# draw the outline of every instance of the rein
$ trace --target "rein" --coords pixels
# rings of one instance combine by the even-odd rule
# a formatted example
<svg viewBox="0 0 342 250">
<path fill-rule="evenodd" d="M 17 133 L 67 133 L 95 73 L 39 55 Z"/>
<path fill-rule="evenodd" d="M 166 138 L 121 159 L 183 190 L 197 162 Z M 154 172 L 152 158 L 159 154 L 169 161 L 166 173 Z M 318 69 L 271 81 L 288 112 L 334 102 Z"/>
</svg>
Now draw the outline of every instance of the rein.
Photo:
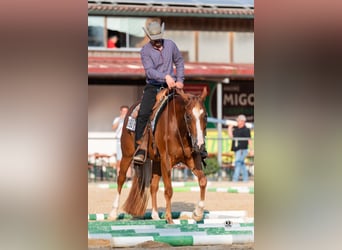
<svg viewBox="0 0 342 250">
<path fill-rule="evenodd" d="M 167 125 L 168 127 L 169 121 L 169 97 L 167 100 L 166 110 L 167 114 L 167 123 L 165 123 L 165 130 L 167 134 L 166 133 L 165 144 L 165 148 L 167 153 L 166 155 L 166 159 L 169 164 L 170 162 L 169 156 L 168 143 L 168 135 L 169 137 L 168 133 L 169 131 Z M 169 167 L 168 169 L 170 169 Z"/>
<path fill-rule="evenodd" d="M 194 145 L 193 147 L 194 143 L 194 140 L 189 128 L 188 124 L 187 120 L 188 122 L 188 119 L 186 115 L 186 114 L 185 112 L 184 117 L 185 123 L 188 134 L 188 136 L 189 136 L 191 140 L 192 152 L 194 151 Z"/>
<path fill-rule="evenodd" d="M 177 132 L 181 146 L 184 156 L 185 154 L 185 147 L 180 133 L 178 123 L 177 125 Z M 168 108 L 169 110 L 169 105 L 166 106 L 167 110 L 167 121 L 166 128 L 165 128 L 167 132 L 168 133 L 167 125 L 168 125 L 170 121 L 169 120 L 169 115 Z M 169 156 L 168 145 L 167 141 L 168 135 L 167 133 L 166 142 L 166 149 L 167 155 L 166 153 L 167 161 L 169 161 Z M 174 115 L 176 115 L 176 99 L 174 98 L 173 107 Z M 185 118 L 185 122 L 188 133 L 191 139 L 192 139 L 192 137 L 187 123 Z M 175 91 L 175 89 L 172 89 L 174 97 L 176 94 Z M 186 111 L 185 114 L 183 115 L 186 115 Z"/>
<path fill-rule="evenodd" d="M 185 148 L 183 143 L 182 138 L 180 134 L 179 127 L 177 123 L 177 133 L 179 138 L 179 142 L 180 141 L 183 153 L 185 156 L 185 152 L 184 148 Z M 174 106 L 173 104 L 174 112 L 175 115 L 176 113 L 175 104 L 175 100 L 174 102 Z M 189 129 L 187 124 L 185 119 L 186 126 L 189 134 Z M 186 115 L 186 111 L 185 114 L 183 115 Z"/>
<path fill-rule="evenodd" d="M 192 134 L 191 133 L 188 123 L 189 118 L 187 118 L 187 115 L 185 111 L 184 116 L 184 117 L 186 128 L 188 133 L 188 137 L 189 136 L 191 140 L 191 144 L 192 152 L 196 151 L 195 150 L 195 147 L 194 146 L 196 142 L 196 139 L 194 139 Z M 189 102 L 185 107 L 186 110 L 187 108 L 187 106 L 191 104 Z"/>
<path fill-rule="evenodd" d="M 187 116 L 186 110 L 190 103 L 189 103 L 185 105 L 185 112 L 183 117 L 187 131 L 189 138 L 190 136 L 191 142 L 191 152 L 194 152 L 195 150 L 194 146 L 196 141 L 193 137 L 190 130 L 188 123 L 189 118 Z M 166 107 L 167 117 L 167 123 L 165 124 L 166 138 L 165 137 L 166 149 L 167 154 L 166 157 L 166 158 L 169 163 L 169 153 L 167 140 L 169 135 L 168 132 L 169 132 L 168 128 L 169 122 L 170 124 L 169 117 L 169 100 L 168 98 Z M 185 154 L 185 146 L 179 129 L 179 125 L 177 123 L 177 132 L 181 146 L 184 156 Z M 173 112 L 175 116 L 176 114 L 176 99 L 174 99 L 173 106 Z M 173 93 L 171 94 L 176 95 L 175 91 L 177 90 L 173 89 L 172 88 Z"/>
</svg>

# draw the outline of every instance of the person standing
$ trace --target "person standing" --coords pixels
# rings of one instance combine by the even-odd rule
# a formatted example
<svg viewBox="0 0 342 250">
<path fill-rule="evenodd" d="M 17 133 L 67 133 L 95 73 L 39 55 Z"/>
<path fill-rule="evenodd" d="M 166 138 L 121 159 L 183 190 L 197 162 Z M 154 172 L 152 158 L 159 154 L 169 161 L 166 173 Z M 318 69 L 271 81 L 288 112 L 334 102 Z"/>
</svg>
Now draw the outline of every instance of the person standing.
<svg viewBox="0 0 342 250">
<path fill-rule="evenodd" d="M 184 60 L 176 44 L 171 40 L 167 39 L 163 39 L 164 29 L 164 23 L 161 24 L 157 21 L 152 21 L 147 24 L 147 28 L 143 27 L 146 34 L 150 40 L 150 42 L 144 45 L 140 51 L 141 59 L 146 75 L 146 85 L 144 89 L 141 103 L 136 122 L 135 139 L 135 144 L 136 152 L 133 158 L 134 162 L 140 165 L 144 163 L 145 151 L 140 149 L 136 150 L 141 143 L 141 140 L 146 126 L 152 111 L 153 106 L 155 103 L 157 93 L 163 88 L 177 88 L 182 89 L 184 85 Z M 174 73 L 174 64 L 176 68 L 176 73 Z"/>
<path fill-rule="evenodd" d="M 233 176 L 232 181 L 236 182 L 239 180 L 240 172 L 242 171 L 243 182 L 247 182 L 249 180 L 248 176 L 248 172 L 245 163 L 245 159 L 248 154 L 248 145 L 250 150 L 250 154 L 252 155 L 254 154 L 252 142 L 251 138 L 250 129 L 245 126 L 246 119 L 245 115 L 240 114 L 237 118 L 237 126 L 229 125 L 228 128 L 228 134 L 230 138 L 237 138 L 236 140 L 232 140 L 232 150 L 235 154 L 235 163 Z M 242 138 L 240 141 L 238 138 Z M 247 138 L 249 139 L 242 139 Z"/>
<path fill-rule="evenodd" d="M 116 164 L 117 174 L 119 173 L 120 169 L 120 165 L 122 157 L 121 142 L 121 138 L 123 125 L 124 123 L 124 119 L 128 111 L 129 107 L 125 105 L 122 105 L 120 108 L 120 114 L 119 116 L 114 118 L 112 125 L 112 130 L 116 131 L 115 132 L 114 138 L 116 141 Z M 127 170 L 127 177 L 130 177 L 130 168 L 128 172 Z"/>
</svg>

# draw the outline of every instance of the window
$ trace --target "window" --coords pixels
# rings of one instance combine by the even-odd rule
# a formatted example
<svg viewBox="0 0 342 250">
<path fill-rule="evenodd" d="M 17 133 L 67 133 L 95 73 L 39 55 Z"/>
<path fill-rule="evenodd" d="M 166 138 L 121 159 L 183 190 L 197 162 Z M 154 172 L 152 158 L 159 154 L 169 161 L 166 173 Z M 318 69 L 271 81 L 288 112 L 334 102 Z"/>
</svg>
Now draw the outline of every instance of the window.
<svg viewBox="0 0 342 250">
<path fill-rule="evenodd" d="M 169 27 L 167 22 L 164 38 L 173 40 L 181 51 L 185 60 L 192 62 L 225 63 L 254 63 L 254 32 L 239 32 L 219 31 L 213 30 L 209 31 L 205 30 L 182 30 L 182 23 Z M 160 18 L 132 17 L 104 16 L 88 16 L 88 47 L 97 48 L 109 51 L 113 49 L 126 49 L 132 51 L 136 51 L 146 44 L 149 40 L 144 31 L 143 27 L 152 20 L 161 21 Z"/>
<path fill-rule="evenodd" d="M 142 28 L 146 22 L 146 18 L 134 18 L 112 17 L 107 17 L 106 22 L 107 20 L 107 26 L 108 38 L 113 36 L 117 36 L 118 40 L 116 44 L 118 48 L 131 48 L 142 47 L 145 34 Z"/>
<path fill-rule="evenodd" d="M 97 17 L 89 16 L 88 19 L 88 47 L 102 47 L 105 45 L 104 36 L 104 30 L 105 18 L 103 17 Z"/>
<path fill-rule="evenodd" d="M 124 17 L 102 17 L 88 16 L 88 47 L 116 48 L 140 48 L 148 41 L 142 27 L 144 26 L 148 20 L 146 18 Z"/>
<path fill-rule="evenodd" d="M 235 32 L 234 41 L 234 62 L 239 63 L 254 63 L 254 32 Z"/>
</svg>

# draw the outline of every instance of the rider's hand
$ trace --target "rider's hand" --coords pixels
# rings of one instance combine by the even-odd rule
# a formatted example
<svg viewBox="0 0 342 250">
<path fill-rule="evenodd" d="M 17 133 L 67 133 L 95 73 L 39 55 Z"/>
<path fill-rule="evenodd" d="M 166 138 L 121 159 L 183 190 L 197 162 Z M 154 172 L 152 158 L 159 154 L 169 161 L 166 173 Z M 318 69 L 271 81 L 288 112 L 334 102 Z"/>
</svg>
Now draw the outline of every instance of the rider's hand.
<svg viewBox="0 0 342 250">
<path fill-rule="evenodd" d="M 174 80 L 170 75 L 166 75 L 165 78 L 167 84 L 169 89 L 173 88 L 173 86 L 174 88 L 176 84 Z"/>
<path fill-rule="evenodd" d="M 175 85 L 175 87 L 179 89 L 183 89 L 184 85 L 182 82 L 176 82 Z"/>
</svg>

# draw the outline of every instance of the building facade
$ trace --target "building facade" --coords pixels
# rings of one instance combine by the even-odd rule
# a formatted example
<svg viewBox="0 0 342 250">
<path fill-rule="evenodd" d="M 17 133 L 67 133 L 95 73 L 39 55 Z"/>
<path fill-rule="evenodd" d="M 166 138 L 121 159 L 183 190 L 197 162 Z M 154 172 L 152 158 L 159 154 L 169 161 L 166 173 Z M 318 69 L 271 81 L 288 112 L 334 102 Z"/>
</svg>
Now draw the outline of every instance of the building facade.
<svg viewBox="0 0 342 250">
<path fill-rule="evenodd" d="M 175 0 L 163 1 L 88 1 L 88 127 L 88 131 L 110 131 L 113 118 L 118 114 L 119 107 L 123 104 L 130 105 L 140 98 L 145 82 L 145 74 L 140 61 L 140 49 L 148 40 L 142 28 L 151 20 L 156 19 L 165 23 L 165 37 L 175 41 L 182 53 L 185 61 L 185 91 L 200 92 L 203 86 L 207 86 L 210 92 L 206 102 L 209 116 L 217 117 L 217 105 L 216 100 L 218 83 L 229 83 L 223 85 L 222 102 L 222 114 L 224 118 L 231 118 L 240 113 L 244 113 L 250 122 L 254 120 L 254 1 L 249 0 L 231 1 L 199 1 L 195 0 L 184 3 Z"/>
</svg>

